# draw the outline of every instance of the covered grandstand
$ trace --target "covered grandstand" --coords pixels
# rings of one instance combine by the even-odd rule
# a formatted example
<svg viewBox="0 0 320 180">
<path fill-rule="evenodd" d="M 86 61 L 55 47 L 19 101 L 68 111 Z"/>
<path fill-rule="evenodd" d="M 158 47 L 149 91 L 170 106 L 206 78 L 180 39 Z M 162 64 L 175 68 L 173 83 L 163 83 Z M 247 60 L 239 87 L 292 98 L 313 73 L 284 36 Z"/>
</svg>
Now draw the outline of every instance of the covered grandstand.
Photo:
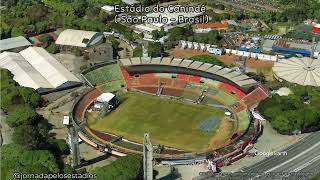
<svg viewBox="0 0 320 180">
<path fill-rule="evenodd" d="M 76 86 L 81 84 L 81 81 L 77 78 L 52 56 L 44 49 L 39 47 L 30 47 L 18 53 L 8 52 L 4 52 L 0 54 L 0 67 L 5 68 L 12 72 L 16 81 L 21 85 L 26 87 L 30 87 L 36 89 L 39 93 L 43 94 L 68 88 Z"/>
<path fill-rule="evenodd" d="M 204 63 L 202 62 L 184 59 L 170 58 L 138 58 L 124 59 L 120 59 L 121 64 L 127 69 L 129 73 L 133 74 L 143 72 L 158 72 L 165 73 L 167 72 L 180 74 L 195 75 L 203 77 L 206 77 L 210 79 L 214 79 L 231 84 L 236 87 L 244 91 L 244 92 L 248 92 L 254 89 L 258 82 L 243 74 L 237 72 L 230 69 L 208 63 Z"/>
<path fill-rule="evenodd" d="M 232 117 L 236 119 L 234 125 L 235 131 L 232 131 L 229 138 L 216 148 L 205 151 L 192 152 L 163 145 L 155 146 L 154 156 L 156 160 L 164 163 L 171 164 L 179 163 L 186 164 L 200 160 L 210 159 L 216 162 L 220 166 L 229 164 L 237 160 L 246 155 L 246 147 L 255 141 L 261 132 L 261 129 L 258 122 L 253 123 L 248 109 L 254 106 L 269 95 L 255 81 L 251 84 L 240 83 L 251 78 L 235 72 L 229 69 L 207 63 L 189 60 L 166 58 L 133 58 L 131 59 L 120 59 L 120 65 L 115 63 L 98 66 L 83 72 L 83 76 L 93 85 L 97 88 L 87 92 L 76 102 L 72 116 L 74 121 L 79 125 L 81 131 L 80 136 L 83 140 L 95 148 L 111 153 L 117 156 L 123 156 L 128 154 L 142 153 L 142 145 L 136 142 L 130 141 L 130 136 L 122 136 L 89 128 L 91 126 L 81 126 L 89 121 L 91 115 L 86 113 L 92 103 L 97 96 L 103 92 L 110 92 L 110 90 L 139 91 L 149 94 L 167 96 L 181 100 L 190 100 L 194 103 L 200 103 L 202 105 L 210 105 L 222 108 L 232 113 Z M 210 71 L 216 73 L 211 76 L 208 75 Z M 211 118 L 205 124 L 211 124 Z M 199 98 L 204 95 L 203 99 Z"/>
<path fill-rule="evenodd" d="M 318 60 L 306 57 L 304 58 L 298 58 L 292 57 L 294 58 L 280 60 L 276 62 L 273 68 L 274 76 L 281 81 L 284 80 L 294 83 L 306 86 L 308 85 L 311 86 L 320 86 L 320 61 Z"/>
</svg>

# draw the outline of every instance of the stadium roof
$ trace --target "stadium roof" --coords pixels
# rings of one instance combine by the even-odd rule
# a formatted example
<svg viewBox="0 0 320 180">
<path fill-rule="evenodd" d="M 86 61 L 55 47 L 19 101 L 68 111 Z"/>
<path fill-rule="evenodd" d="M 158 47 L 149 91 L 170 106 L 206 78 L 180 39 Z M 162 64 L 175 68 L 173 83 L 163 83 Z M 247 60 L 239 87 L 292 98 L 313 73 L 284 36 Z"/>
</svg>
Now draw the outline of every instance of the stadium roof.
<svg viewBox="0 0 320 180">
<path fill-rule="evenodd" d="M 293 58 L 287 59 L 282 59 L 275 63 L 273 69 L 274 72 L 276 76 L 289 82 L 296 83 L 301 85 L 320 86 L 320 61 L 306 57 L 302 58 L 298 58 L 294 57 Z"/>
<path fill-rule="evenodd" d="M 31 46 L 31 44 L 27 39 L 22 36 L 17 36 L 19 37 L 16 37 L 5 39 L 0 40 L 0 51 L 3 51 L 15 48 L 27 46 Z"/>
<path fill-rule="evenodd" d="M 14 80 L 18 82 L 21 86 L 30 87 L 36 89 L 38 89 L 42 87 L 45 88 L 53 88 L 53 86 L 29 63 L 18 53 L 10 52 L 4 52 L 0 54 L 0 67 L 3 68 L 8 69 L 13 75 L 14 73 Z"/>
<path fill-rule="evenodd" d="M 142 58 L 136 57 L 134 58 L 124 59 L 120 59 L 121 64 L 127 67 L 131 66 L 148 65 L 148 64 L 153 65 L 164 65 L 169 66 L 186 68 L 191 69 L 198 70 L 212 74 L 220 76 L 242 87 L 250 87 L 258 84 L 257 83 L 257 82 L 244 74 L 238 73 L 228 68 L 223 68 L 223 67 L 207 63 L 185 59 L 173 58 L 167 58 L 169 57 L 158 59 L 157 57 L 154 61 L 154 58 L 150 59 L 150 57 L 146 58 Z"/>
<path fill-rule="evenodd" d="M 95 32 L 91 31 L 87 31 L 70 29 L 65 29 L 67 30 L 62 31 L 57 39 L 55 43 L 59 45 L 63 45 L 79 47 L 89 47 L 94 45 L 98 43 L 103 37 L 103 33 Z"/>
<path fill-rule="evenodd" d="M 0 67 L 5 68 L 12 72 L 14 76 L 14 78 L 20 85 L 33 88 L 37 90 L 40 89 L 51 89 L 58 88 L 68 82 L 73 82 L 80 83 L 82 82 L 78 79 L 53 57 L 42 48 L 38 47 L 30 47 L 18 53 L 10 52 L 4 52 L 0 54 Z"/>
<path fill-rule="evenodd" d="M 71 73 L 59 62 L 44 49 L 39 47 L 30 47 L 20 52 L 21 55 L 44 77 L 48 80 L 51 85 L 55 88 L 68 81 L 73 81 L 80 82 L 80 80 L 78 79 Z"/>
</svg>

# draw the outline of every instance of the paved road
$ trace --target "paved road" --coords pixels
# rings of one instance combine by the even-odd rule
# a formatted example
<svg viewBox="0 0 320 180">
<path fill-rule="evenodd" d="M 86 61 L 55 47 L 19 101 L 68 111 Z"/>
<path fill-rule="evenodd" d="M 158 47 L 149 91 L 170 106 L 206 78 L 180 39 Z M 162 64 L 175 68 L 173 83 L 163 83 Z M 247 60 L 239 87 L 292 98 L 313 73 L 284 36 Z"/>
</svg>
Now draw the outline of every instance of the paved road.
<svg viewBox="0 0 320 180">
<path fill-rule="evenodd" d="M 320 172 L 320 132 L 316 132 L 308 136 L 297 143 L 283 150 L 283 152 L 287 152 L 287 155 L 277 156 L 271 156 L 264 160 L 259 162 L 252 166 L 243 169 L 244 173 L 250 174 L 250 179 L 257 179 L 261 180 L 264 179 L 288 179 L 292 180 L 299 179 L 308 179 L 316 174 Z M 289 171 L 292 175 L 288 176 Z"/>
</svg>

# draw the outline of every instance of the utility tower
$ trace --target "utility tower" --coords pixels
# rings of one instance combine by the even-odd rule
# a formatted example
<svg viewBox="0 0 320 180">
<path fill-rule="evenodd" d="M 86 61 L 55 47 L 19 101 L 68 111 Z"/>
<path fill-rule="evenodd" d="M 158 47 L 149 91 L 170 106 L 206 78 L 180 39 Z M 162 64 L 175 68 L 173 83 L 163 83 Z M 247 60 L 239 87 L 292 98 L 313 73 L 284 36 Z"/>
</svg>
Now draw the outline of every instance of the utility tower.
<svg viewBox="0 0 320 180">
<path fill-rule="evenodd" d="M 72 162 L 71 166 L 74 168 L 76 168 L 80 166 L 80 154 L 79 143 L 78 130 L 76 129 L 74 121 L 72 121 L 72 124 L 68 126 L 70 142 L 71 152 L 72 158 Z"/>
<path fill-rule="evenodd" d="M 143 152 L 143 164 L 144 176 L 144 180 L 153 180 L 153 147 L 151 143 L 150 138 L 148 133 L 145 133 L 144 135 Z"/>
</svg>

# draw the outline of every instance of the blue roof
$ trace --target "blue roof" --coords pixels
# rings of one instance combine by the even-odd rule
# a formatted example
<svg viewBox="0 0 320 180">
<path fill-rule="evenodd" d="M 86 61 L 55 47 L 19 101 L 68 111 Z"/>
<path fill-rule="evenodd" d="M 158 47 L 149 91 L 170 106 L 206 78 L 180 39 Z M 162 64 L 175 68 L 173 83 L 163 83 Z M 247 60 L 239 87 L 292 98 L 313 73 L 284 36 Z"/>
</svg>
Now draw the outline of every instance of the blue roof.
<svg viewBox="0 0 320 180">
<path fill-rule="evenodd" d="M 286 48 L 273 45 L 272 48 L 272 50 L 276 51 L 283 52 L 291 53 L 300 54 L 304 56 L 310 56 L 311 54 L 311 52 L 310 51 L 298 49 Z"/>
</svg>

